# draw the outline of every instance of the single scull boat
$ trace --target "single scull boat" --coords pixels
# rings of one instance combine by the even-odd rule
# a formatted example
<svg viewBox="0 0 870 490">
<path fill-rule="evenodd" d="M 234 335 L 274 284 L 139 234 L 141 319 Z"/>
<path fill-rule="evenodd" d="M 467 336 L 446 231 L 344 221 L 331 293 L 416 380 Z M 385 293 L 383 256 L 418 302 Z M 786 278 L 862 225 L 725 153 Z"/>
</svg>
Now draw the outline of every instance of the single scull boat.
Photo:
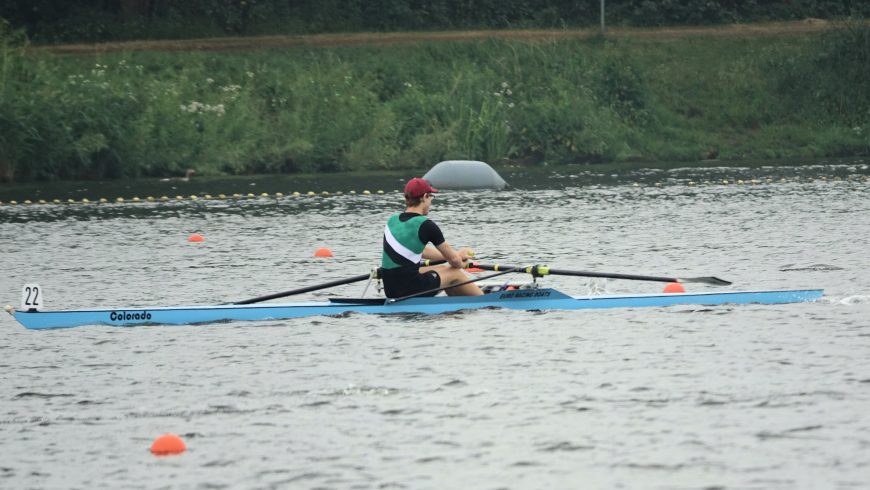
<svg viewBox="0 0 870 490">
<path fill-rule="evenodd" d="M 276 320 L 323 315 L 339 315 L 351 313 L 382 314 L 433 314 L 485 308 L 501 308 L 517 310 L 570 310 L 612 308 L 658 307 L 682 305 L 762 304 L 769 305 L 813 301 L 822 297 L 823 289 L 673 293 L 591 296 L 570 296 L 548 287 L 494 292 L 480 296 L 457 296 L 415 297 L 398 301 L 379 299 L 334 299 L 322 302 L 304 302 L 280 304 L 242 304 L 203 306 L 66 310 L 60 311 L 15 310 L 7 308 L 21 324 L 30 329 L 47 329 L 94 325 L 124 326 L 201 324 L 219 322 L 261 320 Z"/>
</svg>

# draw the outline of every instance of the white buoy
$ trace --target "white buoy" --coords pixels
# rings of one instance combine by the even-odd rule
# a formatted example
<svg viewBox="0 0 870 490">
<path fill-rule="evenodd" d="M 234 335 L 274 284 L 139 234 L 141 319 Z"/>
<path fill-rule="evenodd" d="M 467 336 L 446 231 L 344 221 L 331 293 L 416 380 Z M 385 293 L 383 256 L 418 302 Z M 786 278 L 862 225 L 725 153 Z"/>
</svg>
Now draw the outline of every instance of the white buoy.
<svg viewBox="0 0 870 490">
<path fill-rule="evenodd" d="M 507 184 L 501 176 L 485 162 L 477 161 L 453 160 L 440 162 L 427 172 L 423 177 L 438 189 L 503 189 Z"/>
</svg>

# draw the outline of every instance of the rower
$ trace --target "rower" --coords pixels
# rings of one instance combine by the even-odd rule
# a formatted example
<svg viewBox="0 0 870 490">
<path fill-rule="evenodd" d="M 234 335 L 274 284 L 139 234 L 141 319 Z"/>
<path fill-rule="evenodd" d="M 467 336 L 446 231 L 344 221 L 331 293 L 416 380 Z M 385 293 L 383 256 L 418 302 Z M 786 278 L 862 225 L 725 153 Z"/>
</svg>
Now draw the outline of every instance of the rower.
<svg viewBox="0 0 870 490">
<path fill-rule="evenodd" d="M 406 210 L 390 217 L 385 227 L 381 272 L 385 296 L 392 298 L 401 297 L 431 291 L 427 296 L 433 296 L 443 288 L 468 281 L 470 277 L 464 272 L 464 262 L 470 259 L 472 254 L 468 248 L 453 249 L 445 239 L 439 227 L 427 217 L 435 194 L 439 191 L 423 178 L 413 178 L 407 182 L 404 191 Z M 447 295 L 483 295 L 482 291 L 474 282 L 446 289 Z M 442 265 L 423 267 L 418 266 L 421 259 L 448 262 Z"/>
</svg>

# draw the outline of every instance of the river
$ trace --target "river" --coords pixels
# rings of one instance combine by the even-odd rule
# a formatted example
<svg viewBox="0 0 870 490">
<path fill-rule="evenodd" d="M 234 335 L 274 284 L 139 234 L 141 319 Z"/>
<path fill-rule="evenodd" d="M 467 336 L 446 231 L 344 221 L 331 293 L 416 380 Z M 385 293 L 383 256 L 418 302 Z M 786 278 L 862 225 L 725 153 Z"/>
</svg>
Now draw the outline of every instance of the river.
<svg viewBox="0 0 870 490">
<path fill-rule="evenodd" d="M 870 159 L 801 164 L 638 169 L 601 167 L 514 168 L 502 172 L 511 187 L 502 191 L 445 191 L 436 196 L 431 214 L 452 244 L 472 246 L 487 262 L 544 263 L 553 267 L 653 275 L 716 276 L 735 282 L 728 289 L 825 288 L 823 300 L 805 304 L 528 312 L 485 310 L 430 316 L 342 316 L 204 326 L 115 328 L 96 326 L 44 331 L 27 331 L 4 313 L 0 319 L 0 488 L 287 488 L 538 489 L 542 488 L 739 489 L 867 488 L 870 466 Z M 85 184 L 6 188 L 0 207 L 0 301 L 17 306 L 24 283 L 41 284 L 48 309 L 223 303 L 364 273 L 379 263 L 383 222 L 401 207 L 400 174 L 367 177 L 258 178 L 172 182 Z M 569 294 L 659 292 L 660 283 L 548 277 L 543 282 Z M 178 456 L 154 457 L 148 450 L 154 438 L 167 431 L 181 435 L 189 449 Z M 52 199 L 108 199 L 108 204 L 7 204 L 12 199 Z M 268 197 L 205 200 L 205 193 L 265 193 Z M 360 295 L 362 283 L 304 296 Z M 171 201 L 130 203 L 130 198 L 165 195 Z M 330 247 L 334 258 L 313 258 L 317 247 Z M 689 291 L 711 290 L 711 286 L 690 283 Z M 191 233 L 201 233 L 205 242 L 187 242 Z"/>
</svg>

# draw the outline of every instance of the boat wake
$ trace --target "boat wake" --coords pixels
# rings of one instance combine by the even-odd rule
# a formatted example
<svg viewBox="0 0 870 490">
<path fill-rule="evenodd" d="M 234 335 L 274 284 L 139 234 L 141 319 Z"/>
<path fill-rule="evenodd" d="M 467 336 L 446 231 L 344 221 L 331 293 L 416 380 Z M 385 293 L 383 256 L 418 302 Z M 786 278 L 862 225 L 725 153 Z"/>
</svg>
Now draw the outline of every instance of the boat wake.
<svg viewBox="0 0 870 490">
<path fill-rule="evenodd" d="M 805 271 L 835 271 L 844 270 L 843 268 L 836 266 L 825 264 L 813 264 L 805 266 L 801 266 L 794 264 L 787 264 L 778 269 L 782 272 Z"/>
<path fill-rule="evenodd" d="M 839 299 L 835 299 L 837 304 L 848 305 L 859 304 L 870 303 L 870 295 L 853 295 L 851 296 L 847 296 Z"/>
</svg>

